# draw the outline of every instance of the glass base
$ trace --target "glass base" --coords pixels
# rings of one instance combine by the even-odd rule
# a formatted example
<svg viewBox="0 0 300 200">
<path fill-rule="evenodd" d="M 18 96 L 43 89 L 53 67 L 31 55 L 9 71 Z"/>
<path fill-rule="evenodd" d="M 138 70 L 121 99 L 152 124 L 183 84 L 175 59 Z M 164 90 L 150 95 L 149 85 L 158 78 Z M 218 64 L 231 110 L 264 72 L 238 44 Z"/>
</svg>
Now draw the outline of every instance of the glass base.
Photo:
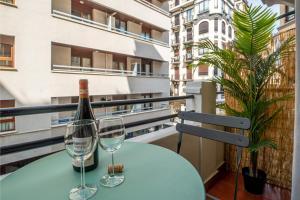
<svg viewBox="0 0 300 200">
<path fill-rule="evenodd" d="M 107 174 L 108 175 L 104 175 L 100 180 L 100 184 L 106 187 L 114 187 L 119 185 L 124 182 L 125 177 L 123 176 L 125 175 L 118 175 L 110 176 Z"/>
<path fill-rule="evenodd" d="M 69 194 L 69 199 L 72 200 L 84 200 L 88 199 L 92 197 L 96 194 L 97 190 L 97 187 L 94 185 L 86 184 L 86 187 L 84 188 L 80 187 L 82 186 L 78 186 L 75 188 L 71 189 L 70 193 Z"/>
</svg>

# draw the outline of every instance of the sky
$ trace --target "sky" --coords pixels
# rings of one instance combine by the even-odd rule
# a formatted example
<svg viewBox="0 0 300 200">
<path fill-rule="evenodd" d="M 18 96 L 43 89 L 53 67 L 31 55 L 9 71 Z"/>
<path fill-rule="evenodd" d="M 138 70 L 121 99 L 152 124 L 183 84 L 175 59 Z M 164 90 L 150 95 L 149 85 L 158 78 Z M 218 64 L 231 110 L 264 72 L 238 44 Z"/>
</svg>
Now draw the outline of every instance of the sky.
<svg viewBox="0 0 300 200">
<path fill-rule="evenodd" d="M 251 4 L 256 6 L 261 5 L 263 5 L 267 7 L 267 5 L 264 5 L 261 0 L 248 0 L 249 5 Z M 270 7 L 273 11 L 275 14 L 276 12 L 279 17 L 280 13 L 280 8 L 278 4 L 276 5 L 274 5 Z M 278 19 L 275 30 L 273 31 L 276 32 L 277 32 L 277 28 L 279 27 L 279 21 Z"/>
</svg>

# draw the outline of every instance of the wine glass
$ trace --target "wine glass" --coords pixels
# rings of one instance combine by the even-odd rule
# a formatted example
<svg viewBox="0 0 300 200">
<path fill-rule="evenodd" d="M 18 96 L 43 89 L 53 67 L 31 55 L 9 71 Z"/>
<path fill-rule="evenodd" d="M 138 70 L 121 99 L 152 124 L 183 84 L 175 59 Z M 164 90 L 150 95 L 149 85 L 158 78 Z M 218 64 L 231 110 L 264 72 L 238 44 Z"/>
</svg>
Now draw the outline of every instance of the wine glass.
<svg viewBox="0 0 300 200">
<path fill-rule="evenodd" d="M 123 123 L 123 119 L 119 117 L 108 117 L 110 118 L 106 118 L 100 119 L 99 128 L 99 145 L 106 151 L 111 153 L 112 163 L 112 172 L 113 173 L 104 175 L 100 180 L 100 184 L 107 187 L 114 187 L 120 184 L 124 181 L 124 175 L 120 174 L 115 174 L 114 169 L 114 152 L 119 149 L 124 141 L 125 135 L 125 128 Z"/>
<path fill-rule="evenodd" d="M 78 186 L 70 190 L 69 195 L 69 199 L 74 200 L 82 200 L 88 199 L 96 194 L 97 188 L 95 185 L 85 184 L 85 173 L 84 160 L 88 159 L 94 152 L 97 146 L 98 139 L 96 121 L 94 120 L 85 119 L 71 122 L 67 125 L 66 134 L 64 140 L 66 149 L 68 153 L 75 161 L 80 162 L 81 166 L 81 184 Z"/>
</svg>

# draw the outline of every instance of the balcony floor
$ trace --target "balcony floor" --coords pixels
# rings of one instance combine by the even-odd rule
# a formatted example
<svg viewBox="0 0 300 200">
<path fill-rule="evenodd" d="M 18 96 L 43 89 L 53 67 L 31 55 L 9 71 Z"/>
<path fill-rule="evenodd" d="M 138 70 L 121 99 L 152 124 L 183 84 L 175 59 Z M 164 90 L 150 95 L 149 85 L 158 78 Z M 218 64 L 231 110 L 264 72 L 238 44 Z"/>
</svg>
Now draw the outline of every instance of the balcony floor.
<svg viewBox="0 0 300 200">
<path fill-rule="evenodd" d="M 256 195 L 249 193 L 244 190 L 243 182 L 243 178 L 241 174 L 239 177 L 239 187 L 237 199 L 242 200 L 289 200 L 291 195 L 289 190 L 280 188 L 269 184 L 266 184 L 264 194 L 262 195 Z M 216 180 L 208 190 L 208 193 L 222 200 L 231 200 L 233 199 L 234 187 L 234 174 L 232 173 L 226 173 Z M 209 200 L 208 197 L 207 200 Z"/>
</svg>

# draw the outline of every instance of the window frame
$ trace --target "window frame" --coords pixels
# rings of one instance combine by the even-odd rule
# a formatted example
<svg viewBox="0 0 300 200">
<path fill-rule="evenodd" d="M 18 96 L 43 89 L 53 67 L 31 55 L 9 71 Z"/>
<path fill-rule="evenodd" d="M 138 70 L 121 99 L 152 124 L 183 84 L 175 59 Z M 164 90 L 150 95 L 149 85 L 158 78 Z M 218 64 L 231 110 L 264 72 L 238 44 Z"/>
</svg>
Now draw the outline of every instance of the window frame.
<svg viewBox="0 0 300 200">
<path fill-rule="evenodd" d="M 198 28 L 199 29 L 198 33 L 199 35 L 209 33 L 209 22 L 207 21 L 201 21 L 203 22 L 199 23 Z M 203 24 L 207 24 L 208 25 L 203 28 L 201 28 L 202 23 Z"/>
<path fill-rule="evenodd" d="M 14 116 L 12 117 L 0 117 L 0 135 L 5 133 L 7 132 L 16 131 L 16 121 Z M 0 100 L 0 108 L 14 108 L 15 106 L 15 99 L 4 99 L 6 100 L 2 99 L 4 100 Z M 4 124 L 6 123 L 12 123 L 12 128 L 11 128 L 7 130 L 5 130 L 5 128 L 3 128 L 3 131 L 2 128 L 2 124 Z M 1 102 L 13 102 L 11 104 L 13 105 L 9 106 L 11 105 L 7 106 L 2 106 L 4 103 Z M 7 103 L 9 104 L 11 103 Z M 8 126 L 10 126 L 9 124 Z M 4 127 L 4 125 L 3 126 Z"/>
</svg>

